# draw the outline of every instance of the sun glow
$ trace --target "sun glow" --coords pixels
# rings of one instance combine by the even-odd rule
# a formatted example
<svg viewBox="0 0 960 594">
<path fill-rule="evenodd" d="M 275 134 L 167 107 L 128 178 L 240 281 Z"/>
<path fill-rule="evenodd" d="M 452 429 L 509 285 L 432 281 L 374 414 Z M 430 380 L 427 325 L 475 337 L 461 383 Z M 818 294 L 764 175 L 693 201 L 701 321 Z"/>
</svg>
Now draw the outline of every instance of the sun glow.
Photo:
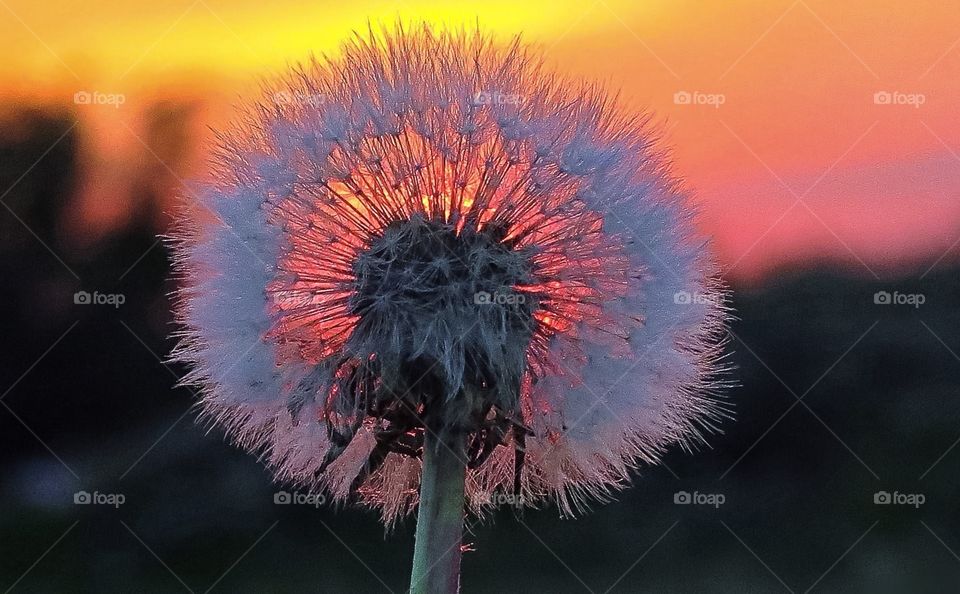
<svg viewBox="0 0 960 594">
<path fill-rule="evenodd" d="M 926 0 L 908 7 L 893 0 L 791 3 L 738 0 L 726 3 L 607 0 L 599 2 L 490 0 L 478 3 L 428 0 L 293 3 L 285 0 L 266 5 L 248 0 L 159 1 L 146 3 L 106 0 L 94 3 L 7 1 L 0 9 L 0 48 L 6 49 L 0 69 L 0 101 L 6 109 L 32 108 L 63 112 L 80 123 L 82 172 L 68 227 L 78 243 L 93 244 L 134 215 L 131 198 L 142 178 L 175 174 L 157 195 L 169 202 L 179 179 L 188 179 L 206 156 L 195 150 L 210 143 L 209 129 L 229 122 L 235 97 L 255 94 L 260 77 L 317 54 L 337 55 L 340 42 L 353 32 L 401 19 L 454 27 L 480 25 L 502 40 L 519 31 L 567 73 L 609 83 L 637 108 L 649 109 L 661 123 L 679 172 L 697 192 L 704 210 L 703 228 L 716 238 L 716 249 L 735 275 L 752 276 L 781 261 L 826 256 L 865 262 L 874 268 L 925 254 L 937 258 L 955 244 L 960 208 L 952 193 L 958 183 L 951 141 L 960 131 L 950 98 L 960 94 L 959 55 L 955 43 L 960 17 L 951 4 Z M 147 136 L 158 119 L 190 139 L 190 153 L 170 155 Z M 883 90 L 923 94 L 925 101 L 920 108 L 873 104 L 872 96 Z M 721 93 L 725 99 L 721 107 L 676 104 L 672 98 L 679 92 Z M 123 105 L 77 105 L 73 96 L 83 92 L 125 96 Z M 784 210 L 808 187 L 807 208 Z M 177 119 L 157 114 L 170 106 L 185 110 Z M 160 175 L 149 170 L 162 161 Z"/>
</svg>

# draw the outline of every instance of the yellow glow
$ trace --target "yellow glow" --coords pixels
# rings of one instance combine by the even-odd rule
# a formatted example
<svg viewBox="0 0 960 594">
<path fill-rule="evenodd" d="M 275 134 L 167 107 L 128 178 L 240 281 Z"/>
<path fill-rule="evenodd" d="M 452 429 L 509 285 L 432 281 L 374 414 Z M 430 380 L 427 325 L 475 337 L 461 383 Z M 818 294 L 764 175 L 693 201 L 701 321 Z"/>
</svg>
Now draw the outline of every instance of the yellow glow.
<svg viewBox="0 0 960 594">
<path fill-rule="evenodd" d="M 351 31 L 367 29 L 368 22 L 390 25 L 398 19 L 408 22 L 424 21 L 449 27 L 482 25 L 485 30 L 504 37 L 522 31 L 528 39 L 549 46 L 568 36 L 584 36 L 603 28 L 620 27 L 617 20 L 636 12 L 636 3 L 628 0 L 604 0 L 588 10 L 582 1 L 508 0 L 485 0 L 481 2 L 407 0 L 398 2 L 368 0 L 302 3 L 279 1 L 265 7 L 262 3 L 236 0 L 160 1 L 141 4 L 112 0 L 91 4 L 60 0 L 41 2 L 18 0 L 6 3 L 7 18 L 0 19 L 0 44 L 18 48 L 0 68 L 0 74 L 45 78 L 56 77 L 117 84 L 172 70 L 210 70 L 224 76 L 269 70 L 315 53 L 333 52 Z M 650 16 L 665 4 L 646 2 L 645 12 Z"/>
<path fill-rule="evenodd" d="M 892 255 L 927 237 L 934 260 L 956 241 L 956 169 L 934 170 L 928 163 L 954 163 L 960 131 L 954 99 L 960 95 L 960 16 L 954 3 L 930 0 L 905 3 L 892 0 L 810 0 L 801 3 L 742 0 L 679 2 L 675 0 L 294 0 L 91 0 L 0 0 L 0 107 L 51 106 L 76 114 L 84 162 L 78 227 L 84 231 L 105 226 L 131 209 L 123 191 L 157 159 L 145 148 L 157 111 L 178 105 L 187 114 L 175 122 L 198 148 L 209 140 L 209 132 L 231 118 L 237 97 L 255 97 L 257 81 L 313 54 L 335 53 L 343 39 L 367 26 L 424 21 L 444 27 L 479 26 L 502 40 L 519 33 L 546 52 L 548 65 L 570 76 L 608 83 L 633 108 L 651 109 L 660 123 L 677 169 L 696 190 L 721 255 L 745 268 L 763 251 L 792 255 L 826 244 L 848 256 L 851 248 L 863 255 L 881 245 Z M 923 108 L 874 104 L 877 91 L 924 95 Z M 77 92 L 125 95 L 122 107 L 73 104 Z M 677 92 L 723 95 L 723 107 L 677 104 Z M 782 209 L 804 190 L 817 215 L 797 207 L 784 218 Z M 184 157 L 176 173 L 186 178 L 203 160 Z M 888 175 L 888 182 L 871 187 L 878 174 Z M 928 206 L 907 211 L 920 200 Z"/>
</svg>

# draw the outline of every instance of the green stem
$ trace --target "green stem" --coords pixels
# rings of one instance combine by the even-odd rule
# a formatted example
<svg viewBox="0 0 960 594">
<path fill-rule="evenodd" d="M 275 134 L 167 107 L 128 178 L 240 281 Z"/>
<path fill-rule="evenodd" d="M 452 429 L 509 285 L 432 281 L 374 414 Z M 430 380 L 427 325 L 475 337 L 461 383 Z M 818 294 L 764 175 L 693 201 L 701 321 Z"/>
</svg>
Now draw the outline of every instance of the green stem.
<svg viewBox="0 0 960 594">
<path fill-rule="evenodd" d="M 456 594 L 459 590 L 459 581 L 464 504 L 464 482 L 465 478 L 464 443 L 462 438 L 439 436 L 428 430 L 425 436 L 419 505 L 416 532 L 416 539 L 410 590 L 411 594 Z"/>
</svg>

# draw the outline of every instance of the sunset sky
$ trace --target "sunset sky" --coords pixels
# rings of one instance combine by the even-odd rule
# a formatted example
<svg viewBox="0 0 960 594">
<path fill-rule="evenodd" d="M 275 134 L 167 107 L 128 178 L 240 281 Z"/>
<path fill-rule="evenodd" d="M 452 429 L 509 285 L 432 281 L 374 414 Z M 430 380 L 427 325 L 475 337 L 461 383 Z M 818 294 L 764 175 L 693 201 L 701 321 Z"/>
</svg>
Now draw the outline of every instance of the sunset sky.
<svg viewBox="0 0 960 594">
<path fill-rule="evenodd" d="M 702 209 L 702 227 L 714 236 L 717 253 L 730 274 L 750 277 L 779 262 L 824 257 L 841 259 L 863 274 L 882 276 L 896 265 L 910 261 L 923 271 L 944 255 L 955 257 L 960 229 L 960 4 L 934 1 L 847 0 L 843 2 L 748 0 L 701 2 L 668 0 L 486 1 L 373 1 L 260 2 L 216 0 L 135 2 L 114 0 L 96 2 L 0 0 L 0 104 L 61 104 L 76 113 L 86 169 L 79 190 L 83 227 L 94 232 L 125 211 L 123 188 L 130 170 L 163 158 L 144 141 L 143 112 L 164 98 L 196 106 L 190 130 L 199 147 L 206 136 L 205 128 L 228 119 L 232 99 L 255 88 L 257 78 L 314 53 L 335 53 L 340 39 L 371 21 L 390 23 L 398 17 L 455 26 L 479 24 L 502 38 L 519 32 L 542 48 L 553 67 L 621 89 L 629 105 L 652 110 L 662 123 L 679 174 L 686 179 Z M 123 95 L 122 105 L 75 105 L 77 92 Z M 198 149 L 173 175 L 187 177 L 203 162 Z"/>
</svg>

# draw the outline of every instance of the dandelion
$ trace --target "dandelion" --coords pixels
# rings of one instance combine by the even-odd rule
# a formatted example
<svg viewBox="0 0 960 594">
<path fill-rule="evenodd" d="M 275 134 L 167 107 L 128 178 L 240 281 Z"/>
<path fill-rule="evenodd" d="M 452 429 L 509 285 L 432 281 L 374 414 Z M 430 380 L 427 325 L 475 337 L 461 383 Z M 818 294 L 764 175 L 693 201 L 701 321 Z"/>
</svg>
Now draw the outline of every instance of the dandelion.
<svg viewBox="0 0 960 594">
<path fill-rule="evenodd" d="M 239 443 L 262 456 L 281 480 L 379 510 L 388 525 L 419 508 L 412 591 L 457 591 L 464 511 L 478 514 L 505 500 L 530 506 L 552 500 L 566 516 L 613 495 L 640 464 L 655 464 L 670 445 L 695 446 L 726 412 L 716 397 L 725 306 L 717 275 L 693 225 L 686 195 L 657 147 L 649 116 L 631 114 L 596 86 L 568 81 L 546 70 L 539 55 L 517 41 L 502 47 L 478 32 L 439 32 L 425 27 L 354 37 L 335 59 L 314 60 L 267 86 L 266 99 L 247 106 L 238 125 L 220 134 L 212 180 L 202 188 L 197 211 L 185 213 L 174 235 L 177 268 L 183 280 L 177 316 L 185 329 L 174 357 L 193 366 L 186 381 L 202 387 L 201 410 Z"/>
</svg>

